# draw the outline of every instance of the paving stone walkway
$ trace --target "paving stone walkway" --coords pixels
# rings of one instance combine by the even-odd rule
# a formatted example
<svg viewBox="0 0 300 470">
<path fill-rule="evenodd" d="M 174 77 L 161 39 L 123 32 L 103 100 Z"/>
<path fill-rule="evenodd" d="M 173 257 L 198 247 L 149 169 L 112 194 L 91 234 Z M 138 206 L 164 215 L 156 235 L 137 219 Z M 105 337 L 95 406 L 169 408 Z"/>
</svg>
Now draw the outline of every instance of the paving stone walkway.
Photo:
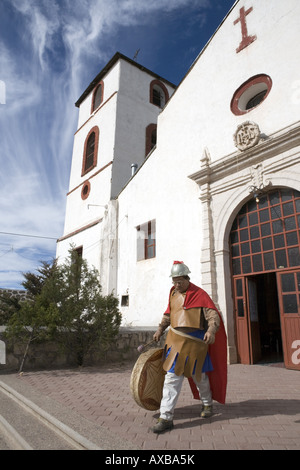
<svg viewBox="0 0 300 470">
<path fill-rule="evenodd" d="M 229 365 L 228 371 L 227 405 L 214 404 L 214 417 L 205 420 L 200 417 L 200 402 L 193 399 L 187 380 L 185 380 L 176 408 L 173 430 L 160 435 L 153 434 L 150 429 L 158 417 L 159 413 L 145 410 L 138 406 L 132 398 L 129 385 L 133 364 L 126 364 L 121 366 L 113 365 L 89 368 L 47 371 L 26 372 L 21 375 L 0 373 L 0 379 L 22 392 L 30 398 L 54 409 L 54 413 L 63 415 L 62 411 L 72 413 L 72 422 L 76 424 L 77 416 L 78 428 L 83 427 L 82 420 L 94 427 L 84 427 L 90 441 L 97 440 L 103 449 L 193 450 L 300 450 L 300 372 L 285 369 L 282 365 Z"/>
</svg>

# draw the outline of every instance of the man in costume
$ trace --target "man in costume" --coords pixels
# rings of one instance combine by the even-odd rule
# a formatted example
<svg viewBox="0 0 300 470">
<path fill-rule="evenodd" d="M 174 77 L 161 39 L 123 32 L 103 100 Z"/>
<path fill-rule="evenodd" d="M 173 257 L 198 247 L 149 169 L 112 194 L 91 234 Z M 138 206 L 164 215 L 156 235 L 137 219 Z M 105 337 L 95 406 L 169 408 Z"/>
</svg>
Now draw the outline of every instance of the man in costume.
<svg viewBox="0 0 300 470">
<path fill-rule="evenodd" d="M 203 289 L 191 283 L 189 278 L 190 270 L 183 262 L 175 261 L 171 270 L 171 275 L 173 282 L 173 286 L 170 291 L 168 307 L 156 332 L 152 338 L 158 342 L 167 327 L 169 328 L 165 343 L 165 350 L 163 367 L 166 372 L 160 409 L 160 416 L 158 421 L 152 429 L 153 433 L 160 433 L 172 429 L 174 411 L 185 375 L 188 379 L 194 398 L 202 400 L 202 406 L 201 417 L 206 418 L 211 416 L 213 399 L 221 403 L 225 403 L 227 380 L 227 339 L 223 322 L 221 317 L 211 298 Z"/>
</svg>

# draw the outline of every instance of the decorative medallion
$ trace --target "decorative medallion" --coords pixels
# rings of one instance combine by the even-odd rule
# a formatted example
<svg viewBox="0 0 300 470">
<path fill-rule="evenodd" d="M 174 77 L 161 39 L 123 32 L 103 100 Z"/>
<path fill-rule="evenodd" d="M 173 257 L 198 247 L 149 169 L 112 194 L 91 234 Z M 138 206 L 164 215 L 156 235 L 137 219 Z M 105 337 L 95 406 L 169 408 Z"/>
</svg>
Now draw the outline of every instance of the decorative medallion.
<svg viewBox="0 0 300 470">
<path fill-rule="evenodd" d="M 255 122 L 247 121 L 238 126 L 236 131 L 234 135 L 234 139 L 235 145 L 240 151 L 246 150 L 258 144 L 260 137 L 260 131 L 259 127 Z"/>
</svg>

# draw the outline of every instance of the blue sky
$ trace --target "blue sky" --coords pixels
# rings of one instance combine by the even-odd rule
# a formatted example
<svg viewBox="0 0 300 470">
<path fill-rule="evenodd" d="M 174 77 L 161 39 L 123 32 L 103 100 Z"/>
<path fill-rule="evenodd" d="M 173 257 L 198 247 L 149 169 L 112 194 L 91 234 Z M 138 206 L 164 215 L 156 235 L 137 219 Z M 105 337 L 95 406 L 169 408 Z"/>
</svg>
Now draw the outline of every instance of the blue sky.
<svg viewBox="0 0 300 470">
<path fill-rule="evenodd" d="M 0 183 L 0 288 L 22 288 L 23 272 L 35 271 L 42 261 L 48 261 L 56 256 L 56 238 L 62 237 L 74 134 L 77 125 L 78 111 L 74 104 L 88 85 L 117 51 L 132 59 L 139 48 L 137 62 L 177 85 L 181 81 L 200 52 L 235 2 L 235 0 L 0 0 L 0 158 L 1 162 Z"/>
</svg>

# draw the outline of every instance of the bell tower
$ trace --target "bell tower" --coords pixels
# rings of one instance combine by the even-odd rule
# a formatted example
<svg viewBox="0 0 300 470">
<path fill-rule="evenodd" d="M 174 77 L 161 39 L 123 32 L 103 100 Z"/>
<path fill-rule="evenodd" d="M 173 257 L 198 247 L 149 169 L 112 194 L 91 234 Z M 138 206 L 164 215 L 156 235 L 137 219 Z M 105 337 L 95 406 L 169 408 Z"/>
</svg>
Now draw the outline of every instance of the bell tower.
<svg viewBox="0 0 300 470">
<path fill-rule="evenodd" d="M 57 256 L 60 261 L 66 257 L 71 246 L 75 247 L 90 264 L 103 272 L 103 260 L 108 258 L 111 247 L 107 240 L 112 237 L 117 215 L 117 196 L 132 176 L 132 167 L 140 167 L 151 150 L 156 144 L 156 131 L 158 115 L 175 89 L 174 85 L 117 52 L 110 61 L 94 79 L 80 97 L 75 104 L 79 109 L 78 126 L 74 136 L 73 152 L 65 216 L 64 233 L 57 243 Z M 110 291 L 115 281 L 108 281 L 109 275 L 102 281 L 109 284 L 102 289 Z"/>
</svg>

